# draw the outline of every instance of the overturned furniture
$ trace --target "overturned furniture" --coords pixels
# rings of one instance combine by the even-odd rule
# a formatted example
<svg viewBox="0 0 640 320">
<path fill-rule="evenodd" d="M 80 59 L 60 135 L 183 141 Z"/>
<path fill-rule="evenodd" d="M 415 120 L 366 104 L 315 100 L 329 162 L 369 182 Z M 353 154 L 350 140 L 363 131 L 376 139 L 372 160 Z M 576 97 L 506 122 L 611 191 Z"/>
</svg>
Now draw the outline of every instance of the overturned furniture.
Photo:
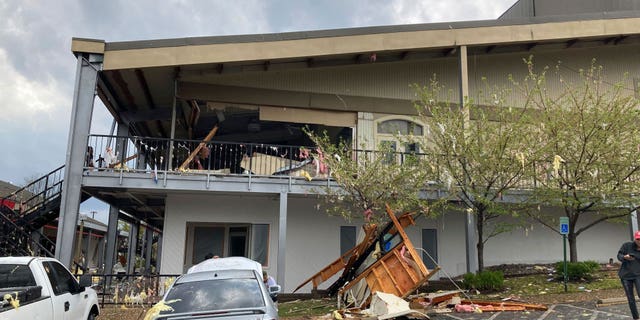
<svg viewBox="0 0 640 320">
<path fill-rule="evenodd" d="M 310 282 L 312 282 L 314 292 L 319 285 L 336 275 L 342 270 L 342 274 L 327 290 L 330 295 L 337 295 L 339 307 L 351 307 L 364 308 L 369 305 L 373 292 L 384 292 L 404 298 L 423 285 L 440 269 L 428 270 L 420 258 L 403 228 L 415 224 L 411 213 L 405 213 L 397 218 L 387 204 L 386 211 L 391 221 L 379 230 L 375 224 L 368 224 L 364 226 L 364 238 L 360 243 L 297 287 L 294 292 Z"/>
</svg>

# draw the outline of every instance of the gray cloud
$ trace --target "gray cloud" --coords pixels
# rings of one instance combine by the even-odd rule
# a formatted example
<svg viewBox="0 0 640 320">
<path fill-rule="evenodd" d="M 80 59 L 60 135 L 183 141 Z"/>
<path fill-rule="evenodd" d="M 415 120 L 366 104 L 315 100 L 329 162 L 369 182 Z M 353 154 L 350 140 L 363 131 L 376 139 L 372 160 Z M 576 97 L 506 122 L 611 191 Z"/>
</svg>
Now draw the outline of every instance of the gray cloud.
<svg viewBox="0 0 640 320">
<path fill-rule="evenodd" d="M 0 159 L 0 179 L 22 185 L 26 178 L 47 172 L 64 163 L 76 62 L 70 51 L 71 37 L 103 39 L 110 42 L 147 39 L 297 31 L 395 24 L 400 24 L 495 18 L 516 0 L 474 1 L 436 1 L 382 0 L 360 1 L 331 0 L 327 1 L 296 0 L 246 0 L 234 1 L 222 0 L 206 1 L 176 0 L 159 2 L 150 0 L 76 1 L 70 0 L 48 1 L 0 0 L 0 98 L 0 109 L 4 118 L 0 130 L 0 141 L 5 151 Z M 92 133 L 108 134 L 111 120 L 98 102 L 94 114 Z"/>
</svg>

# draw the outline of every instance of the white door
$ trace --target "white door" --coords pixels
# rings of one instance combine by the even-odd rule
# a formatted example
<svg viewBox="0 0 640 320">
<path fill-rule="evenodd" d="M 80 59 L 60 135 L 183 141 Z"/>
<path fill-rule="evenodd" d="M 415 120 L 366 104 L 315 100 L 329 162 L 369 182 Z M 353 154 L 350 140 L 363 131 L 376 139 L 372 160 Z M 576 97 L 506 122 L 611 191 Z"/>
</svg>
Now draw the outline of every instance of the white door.
<svg viewBox="0 0 640 320">
<path fill-rule="evenodd" d="M 54 308 L 54 314 L 58 315 L 62 314 L 64 320 L 74 320 L 83 319 L 84 313 L 87 306 L 88 293 L 85 291 L 80 292 L 80 286 L 72 274 L 62 265 L 55 261 L 47 261 L 43 263 L 54 292 L 53 302 Z"/>
</svg>

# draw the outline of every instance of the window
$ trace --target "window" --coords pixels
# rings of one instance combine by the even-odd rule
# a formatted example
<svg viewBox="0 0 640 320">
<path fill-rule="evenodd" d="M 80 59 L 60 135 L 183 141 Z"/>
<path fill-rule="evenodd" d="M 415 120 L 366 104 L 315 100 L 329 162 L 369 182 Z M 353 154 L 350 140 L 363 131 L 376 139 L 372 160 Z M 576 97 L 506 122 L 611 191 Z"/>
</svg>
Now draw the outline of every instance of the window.
<svg viewBox="0 0 640 320">
<path fill-rule="evenodd" d="M 6 288 L 19 287 L 36 286 L 36 283 L 32 273 L 28 265 L 9 264 L 0 265 L 0 289 Z"/>
<path fill-rule="evenodd" d="M 356 226 L 340 226 L 340 255 L 342 255 L 349 250 L 356 246 Z"/>
<path fill-rule="evenodd" d="M 415 154 L 420 152 L 419 144 L 414 142 L 402 141 L 402 136 L 409 136 L 420 137 L 424 135 L 424 126 L 409 119 L 409 117 L 395 116 L 392 118 L 386 117 L 378 120 L 376 127 L 376 142 L 378 147 L 386 152 L 384 156 L 387 163 L 392 163 L 394 162 L 402 164 L 416 158 Z"/>
<path fill-rule="evenodd" d="M 378 134 L 407 135 L 422 136 L 423 134 L 423 126 L 411 121 L 402 119 L 394 119 L 383 121 L 378 123 L 377 130 Z"/>
<path fill-rule="evenodd" d="M 437 229 L 422 229 L 422 248 L 425 250 L 422 255 L 422 258 L 425 265 L 429 270 L 435 269 L 438 261 L 437 246 Z"/>
<path fill-rule="evenodd" d="M 51 261 L 43 262 L 46 272 L 53 289 L 55 295 L 58 295 L 66 293 L 73 293 L 77 292 L 79 288 L 77 283 L 73 276 L 69 272 L 64 266 L 57 262 Z"/>
<path fill-rule="evenodd" d="M 224 243 L 225 228 L 221 226 L 210 226 L 206 227 L 194 227 L 194 250 L 192 263 L 195 264 L 203 261 L 206 255 L 210 253 L 214 255 L 223 256 L 224 252 Z"/>
<path fill-rule="evenodd" d="M 222 257 L 235 256 L 240 256 L 247 257 L 262 264 L 264 266 L 268 266 L 269 240 L 269 224 L 223 224 L 189 223 L 187 230 L 187 248 L 191 248 L 191 253 L 187 249 L 186 257 L 188 264 L 194 265 L 203 261 L 208 253 Z"/>
<path fill-rule="evenodd" d="M 264 266 L 268 266 L 269 238 L 269 224 L 253 224 L 252 229 L 251 259 L 260 263 Z"/>
</svg>

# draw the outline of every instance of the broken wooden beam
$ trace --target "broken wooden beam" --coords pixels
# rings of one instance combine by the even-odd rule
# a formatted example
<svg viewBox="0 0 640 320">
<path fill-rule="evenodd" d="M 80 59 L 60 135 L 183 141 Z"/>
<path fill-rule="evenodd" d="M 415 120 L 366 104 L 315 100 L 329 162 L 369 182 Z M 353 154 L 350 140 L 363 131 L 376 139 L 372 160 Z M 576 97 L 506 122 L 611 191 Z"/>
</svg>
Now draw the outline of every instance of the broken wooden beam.
<svg viewBox="0 0 640 320">
<path fill-rule="evenodd" d="M 516 302 L 500 301 L 476 300 L 470 300 L 465 299 L 461 300 L 462 305 L 463 304 L 487 305 L 497 306 L 512 307 L 523 307 L 528 310 L 546 311 L 548 308 L 547 306 L 539 304 L 533 304 Z"/>
<path fill-rule="evenodd" d="M 198 153 L 213 137 L 216 133 L 218 129 L 218 125 L 216 124 L 208 134 L 190 154 L 187 158 L 180 166 L 178 169 L 180 171 L 185 170 L 188 165 L 195 157 Z"/>
</svg>

